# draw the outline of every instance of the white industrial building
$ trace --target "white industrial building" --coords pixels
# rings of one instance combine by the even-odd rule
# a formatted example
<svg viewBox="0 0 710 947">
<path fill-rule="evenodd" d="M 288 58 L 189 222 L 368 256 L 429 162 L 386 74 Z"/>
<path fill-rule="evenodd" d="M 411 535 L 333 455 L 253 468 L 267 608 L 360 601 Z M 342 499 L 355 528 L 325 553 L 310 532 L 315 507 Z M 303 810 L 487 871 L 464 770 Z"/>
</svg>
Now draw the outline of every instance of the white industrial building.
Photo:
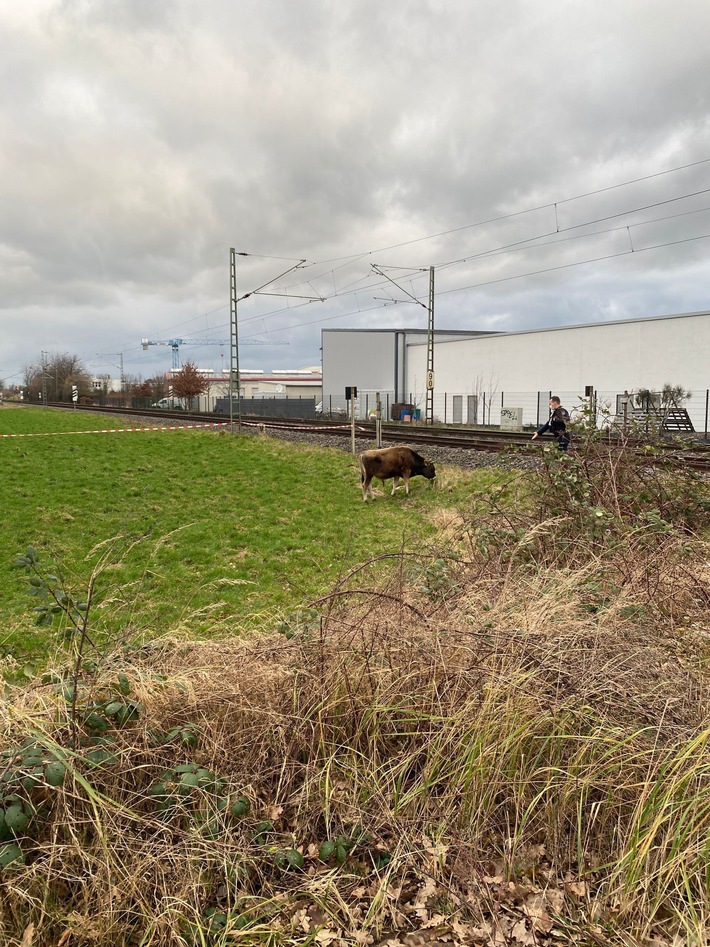
<svg viewBox="0 0 710 947">
<path fill-rule="evenodd" d="M 355 386 L 358 390 L 358 409 L 363 418 L 373 406 L 379 393 L 385 412 L 388 404 L 408 402 L 414 389 L 410 375 L 409 363 L 412 352 L 422 345 L 426 364 L 427 329 L 322 329 L 322 370 L 323 411 L 333 413 L 346 408 L 345 388 Z M 450 331 L 438 330 L 434 334 L 436 347 L 445 343 L 461 342 L 496 333 L 455 330 Z"/>
<path fill-rule="evenodd" d="M 91 379 L 91 385 L 92 391 L 98 394 L 119 393 L 123 391 L 123 385 L 120 378 L 113 378 L 108 374 L 94 375 Z"/>
<path fill-rule="evenodd" d="M 664 384 L 679 385 L 693 393 L 686 406 L 697 431 L 707 430 L 708 394 L 710 387 L 710 311 L 506 333 L 434 332 L 434 416 L 445 423 L 500 423 L 501 408 L 521 408 L 523 424 L 534 424 L 546 417 L 549 393 L 557 394 L 570 410 L 583 403 L 586 390 L 593 389 L 600 404 L 607 404 L 613 414 L 627 391 L 632 394 L 640 389 L 660 390 Z M 385 412 L 391 402 L 405 401 L 424 411 L 426 399 L 427 337 L 426 330 L 382 329 L 347 330 L 323 329 L 322 338 L 324 408 L 344 406 L 344 386 L 358 386 L 358 414 L 363 418 L 374 405 L 374 393 L 379 391 Z"/>
<path fill-rule="evenodd" d="M 247 369 L 240 370 L 240 394 L 242 399 L 247 402 L 253 399 L 313 399 L 317 402 L 321 401 L 322 393 L 321 371 L 319 365 L 305 368 L 295 369 L 274 369 L 270 371 Z M 207 385 L 206 391 L 193 399 L 192 406 L 197 411 L 213 411 L 218 400 L 229 396 L 229 369 L 223 369 L 221 373 L 217 373 L 210 369 L 201 369 L 196 369 L 204 378 Z M 169 386 L 174 372 L 165 372 L 166 382 Z"/>
</svg>

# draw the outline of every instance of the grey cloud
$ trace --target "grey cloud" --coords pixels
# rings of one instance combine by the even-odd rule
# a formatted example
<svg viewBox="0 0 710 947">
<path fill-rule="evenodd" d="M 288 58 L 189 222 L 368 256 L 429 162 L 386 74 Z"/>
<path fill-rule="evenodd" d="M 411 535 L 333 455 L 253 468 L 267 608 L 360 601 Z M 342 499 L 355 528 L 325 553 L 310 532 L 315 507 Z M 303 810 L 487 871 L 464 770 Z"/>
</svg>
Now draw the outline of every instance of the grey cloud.
<svg viewBox="0 0 710 947">
<path fill-rule="evenodd" d="M 572 201 L 568 198 L 710 157 L 710 114 L 706 68 L 710 10 L 704 0 L 679 0 L 671 12 L 664 0 L 576 3 L 417 0 L 391 3 L 264 0 L 184 0 L 168 4 L 152 0 L 30 0 L 0 17 L 0 81 L 13 92 L 0 105 L 0 316 L 7 345 L 2 372 L 33 357 L 43 322 L 56 347 L 98 351 L 125 346 L 138 366 L 165 364 L 166 351 L 142 352 L 136 342 L 144 334 L 163 336 L 224 329 L 229 245 L 260 254 L 326 261 L 370 251 L 360 262 L 324 263 L 284 280 L 281 286 L 329 294 L 356 285 L 360 292 L 309 306 L 273 297 L 254 297 L 243 303 L 245 331 L 291 341 L 290 347 L 247 351 L 265 367 L 284 358 L 293 364 L 318 361 L 319 325 L 411 324 L 422 316 L 419 306 L 378 307 L 370 262 L 425 267 L 457 260 L 710 186 L 710 164 Z M 648 246 L 710 234 L 708 213 L 648 223 L 653 217 L 710 205 L 702 196 L 586 228 L 615 232 L 538 246 L 482 257 L 437 271 L 437 316 L 455 328 L 470 324 L 511 328 L 705 308 L 707 240 L 646 251 Z M 245 291 L 278 272 L 279 262 L 254 258 L 239 263 L 239 280 Z M 466 225 L 538 206 L 543 209 L 478 228 Z M 631 240 L 638 253 L 592 263 L 583 262 L 625 251 Z M 407 243 L 421 236 L 448 231 L 437 239 Z M 33 335 L 14 328 L 31 318 Z M 426 279 L 411 281 L 417 293 Z"/>
</svg>

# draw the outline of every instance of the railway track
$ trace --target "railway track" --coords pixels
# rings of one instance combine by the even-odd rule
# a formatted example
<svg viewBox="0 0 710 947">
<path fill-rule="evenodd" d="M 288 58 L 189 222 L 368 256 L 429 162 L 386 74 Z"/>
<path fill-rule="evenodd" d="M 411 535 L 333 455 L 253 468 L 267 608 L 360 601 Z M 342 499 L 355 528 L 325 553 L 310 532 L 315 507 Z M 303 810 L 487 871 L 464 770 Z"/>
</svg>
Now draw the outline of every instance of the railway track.
<svg viewBox="0 0 710 947">
<path fill-rule="evenodd" d="M 456 429 L 441 427 L 427 428 L 422 425 L 403 425 L 390 422 L 382 422 L 382 439 L 391 443 L 402 442 L 496 452 L 504 450 L 512 446 L 530 447 L 530 434 L 470 429 Z M 161 421 L 224 424 L 227 420 L 226 416 L 200 412 L 171 411 L 152 408 L 142 409 L 80 405 L 75 408 L 65 403 L 49 403 L 48 407 L 130 417 L 153 418 Z M 244 427 L 271 430 L 301 431 L 335 437 L 351 437 L 351 423 L 335 420 L 268 419 L 257 416 L 243 415 L 241 422 Z M 355 438 L 370 441 L 375 438 L 375 421 L 357 421 L 355 429 Z"/>
<path fill-rule="evenodd" d="M 539 444 L 531 444 L 531 432 L 516 432 L 407 425 L 389 422 L 382 422 L 382 439 L 384 444 L 404 442 L 421 446 L 446 447 L 491 453 L 496 453 L 515 447 L 527 454 L 536 454 L 539 450 Z M 163 422 L 181 423 L 224 424 L 227 420 L 224 416 L 211 413 L 125 408 L 90 405 L 75 406 L 64 403 L 49 403 L 48 407 L 60 409 L 156 420 Z M 351 423 L 332 420 L 267 419 L 256 416 L 243 415 L 241 421 L 244 427 L 252 429 L 296 431 L 340 438 L 351 436 Z M 664 460 L 671 465 L 680 464 L 699 471 L 710 472 L 710 443 L 701 441 L 693 442 L 687 446 L 679 446 L 677 442 L 670 441 L 661 445 L 665 453 Z M 375 421 L 357 421 L 355 429 L 355 439 L 371 441 L 375 439 Z"/>
</svg>

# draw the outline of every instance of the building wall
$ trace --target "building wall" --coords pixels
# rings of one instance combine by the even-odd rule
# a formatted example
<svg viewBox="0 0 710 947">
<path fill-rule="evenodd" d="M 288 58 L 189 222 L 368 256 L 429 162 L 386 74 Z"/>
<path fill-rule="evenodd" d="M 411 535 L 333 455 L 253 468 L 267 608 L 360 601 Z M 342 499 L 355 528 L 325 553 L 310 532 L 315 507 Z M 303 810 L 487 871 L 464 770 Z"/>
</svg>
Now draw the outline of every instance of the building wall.
<svg viewBox="0 0 710 947">
<path fill-rule="evenodd" d="M 668 383 L 696 391 L 710 387 L 710 312 L 524 332 L 435 344 L 436 389 L 472 395 L 481 390 L 529 392 L 551 390 L 582 393 L 588 384 L 598 390 L 622 392 L 642 387 L 654 390 Z M 411 345 L 407 363 L 407 386 L 416 392 L 423 388 L 426 369 L 426 345 Z"/>
<path fill-rule="evenodd" d="M 295 400 L 301 398 L 315 398 L 316 402 L 320 401 L 322 396 L 322 387 L 320 381 L 309 381 L 298 379 L 262 377 L 257 379 L 241 378 L 242 397 L 246 399 L 259 398 L 286 398 Z M 229 398 L 229 382 L 222 378 L 207 379 L 209 385 L 208 390 L 202 395 L 194 399 L 193 404 L 195 410 L 204 411 L 212 411 L 218 398 Z"/>
<path fill-rule="evenodd" d="M 525 424 L 534 424 L 546 417 L 549 392 L 557 393 L 570 408 L 579 405 L 587 385 L 598 393 L 597 403 L 616 411 L 618 396 L 644 388 L 657 390 L 667 383 L 691 390 L 694 395 L 686 405 L 698 431 L 707 428 L 710 377 L 710 311 L 513 333 L 482 334 L 436 330 L 433 366 L 435 370 L 434 418 L 449 423 L 498 423 L 502 407 L 522 407 Z M 407 329 L 322 330 L 323 404 L 325 410 L 345 409 L 344 386 L 356 385 L 361 395 L 355 414 L 364 418 L 378 391 L 384 400 L 411 402 L 424 411 L 426 395 L 426 331 Z"/>
<path fill-rule="evenodd" d="M 394 385 L 395 361 L 395 329 L 366 331 L 332 330 L 322 332 L 322 355 L 323 375 L 322 379 L 323 403 L 335 409 L 345 407 L 345 387 L 355 385 L 360 389 L 374 391 L 391 389 Z"/>
<path fill-rule="evenodd" d="M 91 383 L 93 392 L 101 393 L 105 390 L 108 392 L 116 393 L 122 391 L 121 380 L 112 378 L 109 376 L 103 375 L 105 376 L 93 376 Z"/>
<path fill-rule="evenodd" d="M 427 329 L 388 328 L 367 330 L 323 329 L 321 336 L 323 395 L 324 408 L 335 410 L 346 407 L 345 386 L 355 386 L 368 397 L 358 404 L 361 418 L 365 416 L 368 407 L 374 404 L 376 393 L 380 393 L 384 401 L 386 394 L 391 401 L 407 401 L 409 397 L 407 364 L 411 347 L 421 342 L 426 353 Z M 476 337 L 480 333 L 460 330 L 436 330 L 435 335 L 437 343 L 458 339 Z"/>
<path fill-rule="evenodd" d="M 321 399 L 322 391 L 321 383 L 312 383 L 293 381 L 265 380 L 244 380 L 241 385 L 244 398 L 275 397 L 286 397 L 290 398 L 307 397 L 315 397 L 317 401 Z M 228 385 L 224 385 L 224 391 L 228 393 Z"/>
</svg>

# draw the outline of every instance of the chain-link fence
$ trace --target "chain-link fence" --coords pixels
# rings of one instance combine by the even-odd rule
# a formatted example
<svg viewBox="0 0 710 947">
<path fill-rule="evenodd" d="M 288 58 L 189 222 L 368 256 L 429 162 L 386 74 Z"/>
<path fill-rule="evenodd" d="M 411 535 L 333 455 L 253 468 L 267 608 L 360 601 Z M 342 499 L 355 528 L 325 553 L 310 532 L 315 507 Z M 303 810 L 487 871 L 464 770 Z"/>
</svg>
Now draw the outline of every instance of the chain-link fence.
<svg viewBox="0 0 710 947">
<path fill-rule="evenodd" d="M 708 438 L 709 426 L 710 388 L 695 392 L 675 405 L 663 404 L 661 392 L 630 392 L 594 391 L 584 394 L 556 389 L 547 391 L 517 391 L 466 393 L 434 391 L 434 422 L 439 424 L 516 429 L 537 427 L 547 420 L 551 395 L 558 396 L 572 419 L 593 415 L 599 426 L 618 426 L 645 419 L 658 422 L 670 417 L 675 420 L 671 430 L 691 430 Z M 373 419 L 378 411 L 382 420 L 417 424 L 424 423 L 425 395 L 421 393 L 396 394 L 393 390 L 381 391 L 359 389 L 353 404 L 342 396 L 325 397 L 317 403 L 313 397 L 281 395 L 271 400 L 275 403 L 265 412 L 264 398 L 241 398 L 241 414 L 277 416 L 279 404 L 284 406 L 283 417 L 324 418 L 340 421 L 349 420 L 352 406 L 357 420 Z M 94 404 L 133 408 L 166 407 L 148 398 L 110 393 L 92 398 Z M 224 413 L 225 397 L 202 396 L 187 407 L 191 410 Z"/>
<path fill-rule="evenodd" d="M 544 391 L 522 391 L 482 392 L 477 394 L 434 391 L 434 421 L 441 424 L 483 427 L 531 428 L 543 424 L 549 416 L 549 399 L 555 394 L 574 419 L 594 415 L 599 426 L 619 426 L 646 418 L 658 421 L 673 416 L 678 430 L 690 430 L 708 436 L 710 388 L 692 393 L 689 398 L 670 405 L 663 404 L 660 392 L 645 393 L 605 391 L 588 391 L 584 394 L 556 389 Z M 419 392 L 396 396 L 393 391 L 382 392 L 359 390 L 355 405 L 355 418 L 362 420 L 373 417 L 379 403 L 381 416 L 385 420 L 423 424 L 425 396 Z M 333 418 L 350 417 L 350 403 L 342 397 L 329 397 L 322 401 L 322 415 Z M 680 419 L 686 413 L 687 421 Z"/>
</svg>

